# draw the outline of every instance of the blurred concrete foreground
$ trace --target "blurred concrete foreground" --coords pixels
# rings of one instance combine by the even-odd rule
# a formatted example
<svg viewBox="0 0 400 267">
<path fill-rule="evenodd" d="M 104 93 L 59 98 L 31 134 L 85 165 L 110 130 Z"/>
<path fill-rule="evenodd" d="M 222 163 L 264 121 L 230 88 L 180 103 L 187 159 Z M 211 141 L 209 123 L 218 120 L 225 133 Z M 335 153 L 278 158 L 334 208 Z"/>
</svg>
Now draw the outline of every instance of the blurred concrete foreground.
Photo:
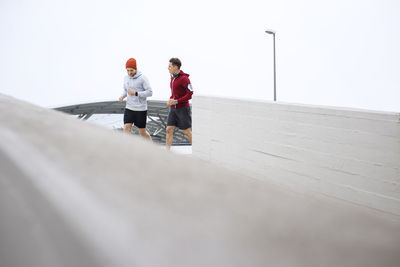
<svg viewBox="0 0 400 267">
<path fill-rule="evenodd" d="M 400 221 L 355 205 L 330 198 L 324 198 L 296 192 L 275 184 L 223 168 L 205 159 L 171 154 L 157 146 L 145 142 L 138 138 L 111 131 L 54 111 L 41 108 L 0 94 L 0 267 L 86 266 L 227 266 L 364 266 L 400 266 Z"/>
</svg>

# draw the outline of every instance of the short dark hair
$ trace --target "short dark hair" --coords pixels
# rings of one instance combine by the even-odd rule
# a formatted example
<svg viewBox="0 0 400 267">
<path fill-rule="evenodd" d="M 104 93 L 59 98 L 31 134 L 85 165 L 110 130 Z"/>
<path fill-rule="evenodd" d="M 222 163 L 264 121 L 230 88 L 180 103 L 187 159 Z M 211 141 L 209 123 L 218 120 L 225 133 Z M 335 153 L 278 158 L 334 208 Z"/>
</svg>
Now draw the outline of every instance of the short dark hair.
<svg viewBox="0 0 400 267">
<path fill-rule="evenodd" d="M 181 59 L 175 58 L 171 58 L 169 61 L 172 65 L 177 66 L 180 70 L 180 68 L 182 64 L 180 60 Z"/>
</svg>

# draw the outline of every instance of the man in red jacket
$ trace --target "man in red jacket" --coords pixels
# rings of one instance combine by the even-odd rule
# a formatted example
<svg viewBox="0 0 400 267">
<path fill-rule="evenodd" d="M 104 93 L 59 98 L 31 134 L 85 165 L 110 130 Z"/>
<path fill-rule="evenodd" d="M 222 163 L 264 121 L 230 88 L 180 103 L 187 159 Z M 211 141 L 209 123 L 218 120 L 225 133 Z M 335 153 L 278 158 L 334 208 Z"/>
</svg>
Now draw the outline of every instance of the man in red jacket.
<svg viewBox="0 0 400 267">
<path fill-rule="evenodd" d="M 192 86 L 189 79 L 189 75 L 180 70 L 181 65 L 181 61 L 177 58 L 170 58 L 168 69 L 171 75 L 171 80 L 170 84 L 171 92 L 171 96 L 168 102 L 167 101 L 167 106 L 170 107 L 167 121 L 166 136 L 166 146 L 169 150 L 172 143 L 174 131 L 176 126 L 177 127 L 184 131 L 183 132 L 188 138 L 191 144 L 192 143 L 191 120 L 191 113 L 189 101 L 191 99 L 193 92 Z"/>
</svg>

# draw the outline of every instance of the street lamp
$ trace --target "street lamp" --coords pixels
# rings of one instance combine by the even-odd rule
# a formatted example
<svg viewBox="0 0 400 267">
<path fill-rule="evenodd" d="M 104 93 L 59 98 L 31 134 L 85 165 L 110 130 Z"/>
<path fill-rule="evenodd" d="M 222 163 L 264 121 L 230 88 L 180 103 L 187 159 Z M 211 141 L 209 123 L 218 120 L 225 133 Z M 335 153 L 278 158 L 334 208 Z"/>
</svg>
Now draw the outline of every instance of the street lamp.
<svg viewBox="0 0 400 267">
<path fill-rule="evenodd" d="M 276 61 L 275 44 L 275 36 L 276 32 L 273 30 L 267 29 L 265 32 L 269 34 L 272 34 L 273 36 L 273 46 L 274 62 L 274 101 L 276 101 Z"/>
</svg>

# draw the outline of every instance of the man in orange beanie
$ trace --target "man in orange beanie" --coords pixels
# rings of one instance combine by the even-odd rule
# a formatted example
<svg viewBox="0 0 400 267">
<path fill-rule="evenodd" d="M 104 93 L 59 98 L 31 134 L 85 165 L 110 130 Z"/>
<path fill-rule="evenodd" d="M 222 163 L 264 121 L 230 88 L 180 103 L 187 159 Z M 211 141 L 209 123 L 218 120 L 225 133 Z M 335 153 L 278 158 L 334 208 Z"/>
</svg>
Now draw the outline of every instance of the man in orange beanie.
<svg viewBox="0 0 400 267">
<path fill-rule="evenodd" d="M 137 70 L 137 66 L 135 58 L 130 58 L 126 63 L 126 68 L 128 75 L 124 79 L 123 92 L 119 99 L 121 103 L 125 97 L 127 97 L 125 110 L 124 113 L 124 132 L 131 133 L 132 128 L 133 124 L 137 127 L 141 136 L 147 139 L 151 140 L 150 136 L 146 130 L 147 114 L 147 97 L 152 96 L 152 89 L 147 78 L 139 71 Z"/>
</svg>

